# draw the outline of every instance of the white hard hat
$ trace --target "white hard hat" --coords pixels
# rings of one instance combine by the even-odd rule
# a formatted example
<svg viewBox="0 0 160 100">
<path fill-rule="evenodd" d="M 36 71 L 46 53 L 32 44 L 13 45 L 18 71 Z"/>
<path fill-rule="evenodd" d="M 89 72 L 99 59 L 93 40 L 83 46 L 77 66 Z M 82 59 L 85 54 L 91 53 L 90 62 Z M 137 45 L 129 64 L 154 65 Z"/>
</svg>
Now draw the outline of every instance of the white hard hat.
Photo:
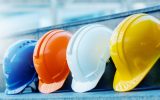
<svg viewBox="0 0 160 100">
<path fill-rule="evenodd" d="M 91 24 L 93 25 L 88 25 L 81 28 L 75 33 L 71 39 L 67 48 L 67 61 L 73 77 L 72 84 L 72 89 L 76 92 L 84 92 L 88 91 L 92 89 L 97 85 L 105 70 L 106 63 L 110 56 L 109 51 L 109 42 L 111 35 L 112 31 L 108 28 L 102 25 L 96 24 Z"/>
</svg>

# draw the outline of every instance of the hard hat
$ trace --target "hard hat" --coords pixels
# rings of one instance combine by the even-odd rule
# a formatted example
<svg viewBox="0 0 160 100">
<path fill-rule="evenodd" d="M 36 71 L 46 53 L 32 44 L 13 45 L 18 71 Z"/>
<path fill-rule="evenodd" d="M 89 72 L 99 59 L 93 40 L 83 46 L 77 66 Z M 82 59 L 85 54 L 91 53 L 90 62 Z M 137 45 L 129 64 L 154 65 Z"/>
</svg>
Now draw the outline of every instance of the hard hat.
<svg viewBox="0 0 160 100">
<path fill-rule="evenodd" d="M 151 16 L 146 14 L 136 14 L 127 18 L 122 22 L 117 27 L 114 31 L 114 33 L 111 38 L 110 45 L 110 50 L 111 56 L 117 69 L 114 77 L 114 81 L 113 86 L 115 91 L 120 91 L 118 92 L 125 91 L 129 91 L 136 87 L 143 79 L 151 69 L 160 56 L 160 21 L 154 17 Z"/>
<path fill-rule="evenodd" d="M 106 27 L 102 25 L 96 24 L 91 24 L 93 25 L 88 25 L 81 28 L 77 31 L 71 39 L 67 48 L 67 59 L 68 65 L 71 71 L 73 78 L 71 88 L 76 92 L 84 92 L 88 91 L 92 89 L 96 86 L 104 72 L 106 63 L 110 56 L 109 51 L 109 42 L 111 35 L 111 33 L 112 31 Z"/>
<path fill-rule="evenodd" d="M 67 46 L 71 36 L 71 33 L 67 32 L 63 30 L 53 30 L 51 31 L 50 31 L 44 35 L 42 37 L 38 42 L 35 48 L 34 55 L 33 57 L 34 61 L 35 68 L 38 74 L 39 80 L 39 91 L 43 93 L 50 93 L 55 91 L 61 88 L 63 85 L 69 73 L 69 70 L 66 59 L 66 52 Z"/>
<path fill-rule="evenodd" d="M 36 40 L 26 39 L 27 40 L 22 40 L 15 43 L 9 47 L 5 54 L 3 61 L 3 69 L 6 82 L 6 88 L 5 93 L 8 94 L 16 94 L 21 92 L 22 91 L 33 82 L 37 75 L 33 64 L 33 58 L 32 60 L 34 48 L 36 44 Z"/>
</svg>

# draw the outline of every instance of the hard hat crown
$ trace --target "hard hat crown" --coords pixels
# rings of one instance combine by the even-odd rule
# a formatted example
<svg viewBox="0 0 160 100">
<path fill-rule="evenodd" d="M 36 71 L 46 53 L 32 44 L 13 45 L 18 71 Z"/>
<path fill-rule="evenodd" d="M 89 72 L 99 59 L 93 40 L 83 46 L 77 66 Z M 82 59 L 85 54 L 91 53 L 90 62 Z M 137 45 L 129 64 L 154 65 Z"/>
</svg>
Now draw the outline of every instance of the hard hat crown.
<svg viewBox="0 0 160 100">
<path fill-rule="evenodd" d="M 34 64 L 39 77 L 39 88 L 40 92 L 44 93 L 48 93 L 53 92 L 61 88 L 69 73 L 69 70 L 66 59 L 66 50 L 68 43 L 69 39 L 70 39 L 71 35 L 70 33 L 63 30 L 53 30 L 42 36 L 42 37 L 38 42 L 35 49 L 33 58 L 34 60 Z"/>
<path fill-rule="evenodd" d="M 73 85 L 75 80 L 76 81 L 79 82 L 84 82 L 84 84 L 82 83 L 81 86 L 84 85 L 87 81 L 89 84 L 89 80 L 91 82 L 95 80 L 97 81 L 92 83 L 97 84 L 97 82 L 104 72 L 105 68 L 105 65 L 110 55 L 109 54 L 109 41 L 111 34 L 111 30 L 107 28 L 102 25 L 94 24 L 90 25 L 87 25 L 79 29 L 74 35 L 71 39 L 68 46 L 67 51 L 67 61 L 69 65 L 69 67 L 72 73 L 73 78 L 72 85 L 72 90 L 73 88 L 76 92 L 80 91 L 74 88 L 75 86 Z M 87 89 L 85 90 L 83 90 L 83 92 L 88 91 Z M 90 84 L 90 88 L 92 86 L 94 86 Z M 96 86 L 95 84 L 94 87 Z M 87 87 L 87 84 L 86 85 Z"/>
<path fill-rule="evenodd" d="M 153 17 L 145 14 L 136 14 L 129 18 L 129 19 L 122 23 L 123 25 L 120 27 L 118 26 L 117 30 L 114 31 L 118 33 L 115 33 L 112 38 L 116 38 L 117 39 L 113 42 L 112 43 L 113 39 L 111 39 L 111 53 L 112 59 L 113 59 L 116 66 L 117 70 L 114 81 L 114 89 L 117 91 L 125 91 L 130 90 L 136 86 L 138 85 L 138 84 L 145 76 L 152 67 L 159 57 L 160 56 L 159 47 L 160 39 L 159 41 L 160 35 L 160 28 L 159 30 L 160 21 Z"/>
<path fill-rule="evenodd" d="M 17 42 L 10 46 L 6 53 L 5 54 L 3 62 L 3 67 L 6 83 L 6 93 L 9 94 L 15 94 L 20 92 L 21 91 L 28 85 L 33 81 L 36 76 L 36 71 L 35 71 L 32 58 L 34 49 L 36 42 L 37 41 L 33 40 L 28 39 L 26 40 L 22 40 Z M 25 59 L 22 58 L 26 57 L 25 58 Z"/>
</svg>

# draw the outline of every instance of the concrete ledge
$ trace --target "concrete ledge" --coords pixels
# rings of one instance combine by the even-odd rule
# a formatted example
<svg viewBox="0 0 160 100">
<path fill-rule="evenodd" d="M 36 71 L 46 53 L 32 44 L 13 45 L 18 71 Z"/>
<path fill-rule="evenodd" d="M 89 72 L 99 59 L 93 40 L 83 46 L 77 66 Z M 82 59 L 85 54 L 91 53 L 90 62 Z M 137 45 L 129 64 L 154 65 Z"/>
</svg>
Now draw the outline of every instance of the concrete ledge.
<svg viewBox="0 0 160 100">
<path fill-rule="evenodd" d="M 27 94 L 11 95 L 5 95 L 4 93 L 0 93 L 0 99 L 15 99 L 15 100 L 19 99 L 23 100 L 21 99 L 51 99 L 55 100 L 58 99 L 63 100 L 61 99 L 70 100 L 100 100 L 125 100 L 123 99 L 134 100 L 136 99 L 141 100 L 158 100 L 160 97 L 160 90 L 151 90 L 147 91 L 135 91 L 123 93 L 120 93 L 112 91 L 107 91 L 95 92 L 79 93 L 70 92 L 56 93 L 49 94 L 33 93 Z"/>
</svg>

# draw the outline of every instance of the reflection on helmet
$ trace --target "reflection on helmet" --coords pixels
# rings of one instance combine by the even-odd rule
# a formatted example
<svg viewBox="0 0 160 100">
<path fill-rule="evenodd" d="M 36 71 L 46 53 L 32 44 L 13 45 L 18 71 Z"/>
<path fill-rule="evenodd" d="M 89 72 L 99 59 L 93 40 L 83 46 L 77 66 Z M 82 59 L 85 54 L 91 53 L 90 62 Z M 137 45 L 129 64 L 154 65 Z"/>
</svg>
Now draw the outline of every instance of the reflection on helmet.
<svg viewBox="0 0 160 100">
<path fill-rule="evenodd" d="M 66 59 L 66 52 L 67 46 L 71 36 L 71 33 L 67 32 L 63 30 L 53 30 L 42 36 L 42 37 L 38 42 L 35 48 L 34 55 L 33 57 L 34 61 L 35 68 L 38 74 L 39 78 L 39 91 L 43 93 L 50 93 L 55 91 L 61 88 L 63 85 L 69 73 L 69 70 Z"/>
<path fill-rule="evenodd" d="M 28 86 L 33 82 L 36 77 L 36 72 L 34 68 L 33 61 L 32 56 L 33 58 L 33 53 L 35 45 L 36 45 L 36 41 L 34 40 L 26 39 L 28 40 L 22 40 L 15 43 L 9 47 L 9 48 L 6 52 L 3 61 L 3 66 L 4 74 L 6 82 L 6 94 L 16 94 L 21 92 Z"/>
<path fill-rule="evenodd" d="M 153 66 L 160 56 L 160 21 L 157 19 L 151 16 L 144 14 L 136 14 L 127 18 L 122 22 L 117 27 L 114 31 L 114 33 L 112 37 L 111 36 L 110 46 L 110 50 L 111 56 L 113 60 L 117 70 L 114 78 L 114 82 L 113 86 L 115 91 L 129 91 L 136 87 L 143 79 Z"/>
<path fill-rule="evenodd" d="M 106 63 L 110 56 L 109 51 L 109 42 L 111 34 L 112 31 L 104 26 L 103 25 L 93 24 L 92 25 L 88 25 L 81 28 L 77 31 L 71 39 L 67 48 L 67 61 L 73 77 L 72 84 L 72 89 L 76 92 L 85 92 L 90 90 L 94 88 L 97 84 L 104 72 Z"/>
</svg>

